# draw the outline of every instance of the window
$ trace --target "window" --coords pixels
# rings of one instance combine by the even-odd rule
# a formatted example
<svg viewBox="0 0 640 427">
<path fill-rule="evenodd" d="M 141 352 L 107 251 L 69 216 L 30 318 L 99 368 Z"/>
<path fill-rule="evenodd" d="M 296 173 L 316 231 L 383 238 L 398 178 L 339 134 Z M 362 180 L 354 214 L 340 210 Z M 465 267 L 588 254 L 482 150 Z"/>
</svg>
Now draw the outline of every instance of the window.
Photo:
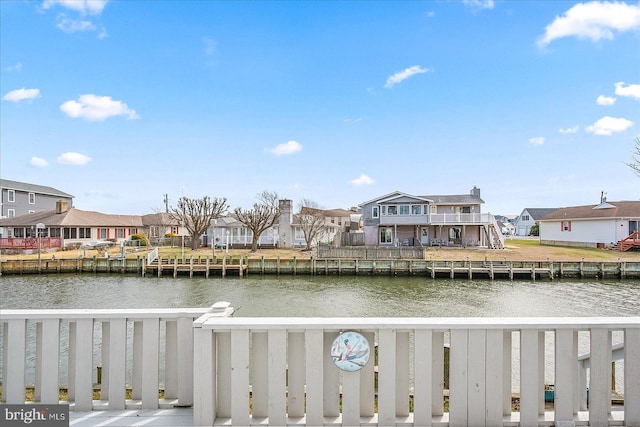
<svg viewBox="0 0 640 427">
<path fill-rule="evenodd" d="M 295 234 L 294 236 L 295 240 L 305 240 L 305 238 L 303 230 L 301 227 L 295 227 Z"/>
<path fill-rule="evenodd" d="M 84 239 L 87 238 L 87 239 L 91 238 L 91 232 L 90 234 L 91 229 L 90 228 L 86 228 L 82 227 L 78 229 L 78 235 L 80 239 Z"/>
<path fill-rule="evenodd" d="M 429 205 L 423 205 L 423 215 L 428 215 L 429 209 Z"/>
<path fill-rule="evenodd" d="M 172 226 L 171 229 L 171 233 L 176 234 L 178 234 L 179 230 L 179 227 L 177 226 Z"/>
<path fill-rule="evenodd" d="M 123 239 L 124 237 L 124 229 L 122 228 L 117 228 L 116 231 L 116 237 L 119 239 Z"/>
<path fill-rule="evenodd" d="M 408 205 L 400 205 L 399 208 L 399 214 L 402 215 L 409 215 L 410 210 L 410 206 Z"/>
<path fill-rule="evenodd" d="M 8 209 L 7 212 L 7 216 L 10 217 L 15 217 L 15 209 Z"/>
<path fill-rule="evenodd" d="M 71 228 L 65 227 L 63 230 L 63 235 L 64 239 L 76 239 L 77 237 L 77 228 Z"/>
<path fill-rule="evenodd" d="M 25 235 L 24 228 L 14 228 L 13 231 L 13 236 L 17 238 L 21 238 L 25 237 Z"/>
<path fill-rule="evenodd" d="M 31 204 L 35 204 L 35 193 L 29 193 L 28 196 L 28 203 Z"/>
<path fill-rule="evenodd" d="M 393 205 L 392 206 L 388 206 L 387 213 L 389 215 L 397 215 L 397 206 Z"/>
<path fill-rule="evenodd" d="M 431 206 L 431 212 L 432 214 L 436 214 L 437 212 L 437 206 L 433 205 L 435 206 Z"/>
<path fill-rule="evenodd" d="M 529 215 L 522 215 L 521 219 L 524 221 L 529 221 L 530 218 Z"/>
<path fill-rule="evenodd" d="M 389 227 L 383 227 L 385 228 L 380 228 L 380 243 L 383 244 L 388 244 L 392 243 L 393 233 L 393 229 Z"/>
<path fill-rule="evenodd" d="M 130 228 L 129 231 L 129 235 L 137 234 L 137 228 Z"/>
<path fill-rule="evenodd" d="M 11 190 L 11 189 L 7 191 L 7 202 L 13 203 L 14 201 L 15 203 L 15 190 Z"/>
<path fill-rule="evenodd" d="M 382 206 L 381 209 L 381 214 L 385 216 L 387 215 L 387 206 Z"/>
<path fill-rule="evenodd" d="M 562 221 L 561 226 L 561 231 L 566 231 L 570 232 L 571 230 L 571 221 Z"/>
<path fill-rule="evenodd" d="M 420 205 L 412 205 L 411 208 L 411 214 L 414 215 L 421 215 L 422 211 L 422 206 Z"/>
<path fill-rule="evenodd" d="M 50 237 L 61 237 L 61 229 L 58 227 L 54 228 L 50 228 L 49 230 L 49 233 Z"/>
<path fill-rule="evenodd" d="M 99 230 L 98 228 L 99 238 L 100 239 L 107 239 L 107 234 L 108 236 L 107 229 L 105 228 L 100 228 Z"/>
<path fill-rule="evenodd" d="M 372 206 L 372 218 L 378 218 L 379 216 L 379 208 L 378 206 L 374 206 L 373 208 Z"/>
</svg>

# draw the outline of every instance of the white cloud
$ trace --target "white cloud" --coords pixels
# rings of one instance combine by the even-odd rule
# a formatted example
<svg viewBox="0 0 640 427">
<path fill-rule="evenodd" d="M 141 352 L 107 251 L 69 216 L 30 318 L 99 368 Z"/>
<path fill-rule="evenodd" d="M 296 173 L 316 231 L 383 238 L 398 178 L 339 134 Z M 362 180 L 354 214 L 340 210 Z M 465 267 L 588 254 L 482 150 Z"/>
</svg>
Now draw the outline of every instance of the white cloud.
<svg viewBox="0 0 640 427">
<path fill-rule="evenodd" d="M 59 5 L 67 9 L 73 10 L 82 14 L 100 15 L 109 0 L 44 0 L 42 7 L 46 9 Z"/>
<path fill-rule="evenodd" d="M 435 16 L 435 12 L 434 11 L 430 11 L 427 13 L 427 17 L 430 18 L 431 18 Z"/>
<path fill-rule="evenodd" d="M 7 71 L 11 72 L 16 71 L 20 71 L 22 68 L 22 63 L 18 62 L 13 66 L 9 66 L 5 68 Z"/>
<path fill-rule="evenodd" d="M 121 101 L 117 101 L 108 96 L 99 96 L 92 94 L 84 94 L 79 97 L 77 101 L 71 100 L 64 103 L 59 107 L 64 113 L 73 118 L 82 118 L 91 121 L 102 121 L 110 117 L 124 115 L 130 120 L 140 118 L 134 110 L 130 109 L 126 104 Z"/>
<path fill-rule="evenodd" d="M 621 96 L 629 96 L 636 99 L 640 100 L 640 84 L 631 84 L 625 87 L 624 86 L 624 82 L 619 82 L 615 84 L 615 94 Z"/>
<path fill-rule="evenodd" d="M 563 128 L 559 129 L 559 133 L 564 134 L 574 134 L 578 132 L 580 127 L 579 126 L 576 126 L 568 128 Z"/>
<path fill-rule="evenodd" d="M 529 142 L 534 145 L 543 145 L 545 141 L 545 138 L 543 137 L 534 137 L 529 139 Z"/>
<path fill-rule="evenodd" d="M 589 39 L 595 42 L 603 39 L 614 40 L 614 31 L 623 32 L 636 28 L 640 28 L 640 6 L 627 4 L 623 2 L 592 1 L 585 3 L 579 3 L 570 8 L 562 17 L 556 17 L 554 21 L 545 27 L 545 34 L 538 39 L 538 45 L 543 47 L 560 38 L 575 36 L 581 39 Z"/>
<path fill-rule="evenodd" d="M 37 157 L 33 156 L 35 157 L 32 157 L 29 164 L 34 167 L 38 167 L 40 168 L 45 167 L 49 164 L 48 163 L 45 159 Z"/>
<path fill-rule="evenodd" d="M 496 6 L 494 0 L 462 0 L 465 5 L 474 9 L 492 9 Z"/>
<path fill-rule="evenodd" d="M 390 88 L 399 83 L 412 76 L 417 74 L 426 73 L 430 71 L 428 68 L 424 68 L 416 65 L 394 74 L 387 79 L 385 86 L 385 88 Z"/>
<path fill-rule="evenodd" d="M 67 18 L 65 14 L 59 14 L 56 19 L 57 22 L 56 27 L 63 31 L 67 33 L 71 33 L 89 31 L 95 31 L 96 29 L 95 25 L 91 22 L 86 20 L 78 19 Z"/>
<path fill-rule="evenodd" d="M 593 125 L 587 127 L 586 130 L 595 134 L 596 135 L 604 135 L 606 136 L 611 135 L 616 132 L 622 132 L 633 126 L 633 122 L 624 118 L 617 118 L 606 116 L 596 121 Z"/>
<path fill-rule="evenodd" d="M 2 99 L 7 101 L 18 102 L 24 100 L 31 100 L 35 98 L 39 97 L 40 93 L 39 89 L 27 89 L 23 88 L 19 89 L 13 90 L 7 93 Z"/>
<path fill-rule="evenodd" d="M 293 154 L 302 150 L 302 145 L 295 141 L 296 140 L 292 140 L 285 143 L 282 143 L 273 148 L 268 150 L 271 153 L 279 156 L 282 155 L 288 155 Z"/>
<path fill-rule="evenodd" d="M 375 181 L 370 177 L 364 174 L 361 174 L 361 176 L 357 178 L 350 181 L 349 182 L 351 185 L 356 186 L 370 185 L 375 183 Z"/>
<path fill-rule="evenodd" d="M 56 159 L 58 163 L 65 165 L 76 165 L 80 166 L 89 163 L 92 159 L 85 155 L 79 153 L 73 152 L 67 152 L 62 154 Z"/>
<path fill-rule="evenodd" d="M 217 49 L 217 44 L 216 40 L 213 39 L 208 37 L 203 37 L 202 40 L 204 45 L 204 49 L 205 53 L 207 56 L 211 56 L 215 54 Z"/>
<path fill-rule="evenodd" d="M 608 97 L 603 95 L 599 95 L 596 101 L 598 105 L 605 106 L 612 106 L 616 102 L 616 98 L 612 97 Z"/>
</svg>

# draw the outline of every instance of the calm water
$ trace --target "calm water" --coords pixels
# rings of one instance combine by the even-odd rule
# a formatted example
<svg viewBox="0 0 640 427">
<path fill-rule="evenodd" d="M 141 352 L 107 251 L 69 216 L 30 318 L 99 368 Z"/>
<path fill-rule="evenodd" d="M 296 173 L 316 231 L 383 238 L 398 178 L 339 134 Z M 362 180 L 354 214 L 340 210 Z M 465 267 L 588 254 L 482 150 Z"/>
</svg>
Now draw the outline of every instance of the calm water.
<svg viewBox="0 0 640 427">
<path fill-rule="evenodd" d="M 84 275 L 46 275 L 0 276 L 0 308 L 10 309 L 49 308 L 137 308 L 206 307 L 220 300 L 228 301 L 239 310 L 236 316 L 295 316 L 318 317 L 347 316 L 379 317 L 518 316 L 640 316 L 640 280 L 538 281 L 522 281 L 456 280 L 421 278 L 325 276 L 251 276 L 243 278 L 169 278 L 111 275 Z"/>
</svg>

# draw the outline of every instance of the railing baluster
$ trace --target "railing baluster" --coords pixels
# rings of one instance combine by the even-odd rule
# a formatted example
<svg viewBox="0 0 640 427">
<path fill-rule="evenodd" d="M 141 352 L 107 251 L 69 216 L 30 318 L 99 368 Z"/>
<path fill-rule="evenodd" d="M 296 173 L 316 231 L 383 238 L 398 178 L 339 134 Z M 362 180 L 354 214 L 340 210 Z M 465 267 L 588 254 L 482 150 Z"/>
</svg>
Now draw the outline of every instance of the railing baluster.
<svg viewBox="0 0 640 427">
<path fill-rule="evenodd" d="M 126 336 L 127 332 L 126 325 L 126 318 L 117 318 L 109 320 L 109 356 L 108 354 L 109 365 L 108 376 L 109 380 L 108 385 L 109 399 L 108 410 L 121 410 L 125 409 L 126 389 Z"/>
<path fill-rule="evenodd" d="M 193 350 L 194 346 L 193 321 L 193 317 L 179 317 L 177 321 L 178 333 L 177 353 L 178 363 L 177 369 L 178 377 L 178 406 L 189 406 L 193 404 L 194 366 L 194 359 Z"/>
<path fill-rule="evenodd" d="M 449 423 L 450 427 L 461 426 L 467 426 L 469 422 L 467 418 L 468 408 L 468 398 L 467 394 L 468 378 L 468 374 L 467 357 L 469 348 L 469 331 L 464 329 L 453 329 L 450 334 L 450 368 L 449 391 L 450 395 L 449 408 L 450 408 Z"/>
<path fill-rule="evenodd" d="M 520 333 L 520 425 L 524 427 L 538 425 L 539 411 L 539 391 L 541 387 L 540 381 L 539 368 L 539 332 L 535 329 L 522 329 Z"/>
<path fill-rule="evenodd" d="M 486 387 L 486 365 L 487 337 L 486 330 L 470 330 L 468 338 L 467 383 L 467 402 L 468 406 L 467 415 L 468 418 L 467 425 L 485 426 L 486 421 L 486 396 L 487 392 Z M 490 394 L 495 390 L 489 390 Z"/>
<path fill-rule="evenodd" d="M 304 332 L 300 331 L 290 332 L 288 336 L 288 352 L 287 356 L 288 372 L 288 417 L 304 417 L 304 395 L 305 373 L 305 351 Z"/>
<path fill-rule="evenodd" d="M 625 425 L 631 427 L 640 427 L 640 333 L 640 329 L 633 329 L 629 328 L 624 331 L 625 357 L 624 361 L 625 365 L 624 373 L 625 391 Z"/>
<path fill-rule="evenodd" d="M 6 379 L 3 384 L 3 394 L 6 394 L 6 404 L 23 404 L 25 401 L 25 380 L 24 376 L 25 368 L 26 342 L 26 319 L 12 319 L 7 322 L 8 326 L 5 335 L 7 338 L 7 344 L 4 348 L 4 358 L 6 359 L 7 367 L 4 378 Z"/>
<path fill-rule="evenodd" d="M 237 425 L 246 426 L 250 425 L 249 406 L 249 330 L 245 329 L 232 330 L 230 334 L 231 348 L 231 352 L 230 356 L 231 362 L 231 385 L 230 389 L 231 401 L 231 410 L 232 424 Z M 269 389 L 270 394 L 277 393 L 278 390 Z"/>
<path fill-rule="evenodd" d="M 502 390 L 502 415 L 511 417 L 512 405 L 512 343 L 513 331 L 508 330 L 503 332 L 502 361 L 503 365 L 502 372 L 503 381 Z"/>
<path fill-rule="evenodd" d="M 132 400 L 142 400 L 143 358 L 143 325 L 142 321 L 133 321 L 133 355 L 132 378 Z"/>
<path fill-rule="evenodd" d="M 444 332 L 434 332 L 432 335 L 432 345 L 433 353 L 432 374 L 433 378 L 432 391 L 432 416 L 442 416 L 444 412 L 444 404 L 443 400 L 444 386 L 445 381 L 444 376 Z"/>
<path fill-rule="evenodd" d="M 576 362 L 574 344 L 574 336 L 575 332 L 571 329 L 562 328 L 555 331 L 555 370 L 554 393 L 554 401 L 555 421 L 572 421 L 574 413 L 574 395 L 577 391 L 573 388 L 575 383 L 574 378 L 576 374 L 575 366 Z"/>
<path fill-rule="evenodd" d="M 433 401 L 432 390 L 433 377 L 432 373 L 433 343 L 432 329 L 417 329 L 414 334 L 414 425 L 429 426 L 432 424 L 432 405 Z"/>
<path fill-rule="evenodd" d="M 100 400 L 104 401 L 109 399 L 110 370 L 110 322 L 106 321 L 102 321 L 101 324 L 102 334 L 101 357 L 102 368 L 101 377 Z"/>
<path fill-rule="evenodd" d="M 500 329 L 486 330 L 486 362 L 485 375 L 486 381 L 485 388 L 486 410 L 486 415 L 485 419 L 486 425 L 497 425 L 502 422 L 503 414 L 503 402 L 504 368 L 504 340 L 505 332 Z M 508 378 L 510 387 L 511 374 L 509 370 Z M 511 399 L 511 393 L 509 389 L 508 395 Z M 512 345 L 509 339 L 509 347 Z M 509 358 L 508 366 L 511 366 Z"/>
<path fill-rule="evenodd" d="M 265 418 L 269 416 L 268 401 L 269 394 L 268 345 L 268 337 L 267 332 L 252 332 L 251 345 L 252 386 L 252 414 L 253 418 Z"/>
<path fill-rule="evenodd" d="M 92 410 L 93 388 L 92 376 L 93 362 L 93 319 L 90 318 L 76 319 L 76 334 L 75 344 L 76 348 L 75 367 L 75 411 L 88 411 Z"/>
<path fill-rule="evenodd" d="M 395 425 L 396 421 L 396 330 L 384 328 L 379 330 L 378 364 L 379 368 L 378 381 L 378 395 L 379 425 Z"/>
<path fill-rule="evenodd" d="M 590 425 L 607 425 L 611 406 L 611 331 L 603 328 L 592 328 L 590 345 L 591 361 L 589 395 L 589 417 Z"/>
<path fill-rule="evenodd" d="M 268 406 L 269 414 L 269 424 L 274 425 L 286 425 L 286 409 L 287 391 L 286 387 L 287 355 L 287 331 L 283 329 L 268 330 L 268 366 L 269 402 Z"/>
<path fill-rule="evenodd" d="M 227 331 L 216 331 L 217 361 L 217 380 L 216 389 L 217 403 L 217 413 L 220 418 L 230 418 L 232 414 L 231 411 L 231 401 L 232 397 L 231 388 L 232 384 L 231 377 L 231 334 Z"/>
<path fill-rule="evenodd" d="M 147 318 L 143 320 L 143 337 L 142 360 L 143 364 L 142 369 L 142 409 L 158 409 L 159 373 L 159 318 Z"/>
<path fill-rule="evenodd" d="M 174 399 L 178 397 L 178 385 L 181 376 L 178 373 L 178 354 L 179 350 L 178 339 L 178 322 L 175 320 L 167 320 L 165 323 L 165 377 L 164 399 Z"/>
<path fill-rule="evenodd" d="M 305 333 L 305 351 L 306 393 L 306 423 L 309 425 L 322 425 L 324 422 L 324 380 L 323 368 L 324 362 L 324 350 L 323 346 L 324 340 L 324 331 L 321 329 L 307 329 Z"/>
<path fill-rule="evenodd" d="M 44 404 L 57 404 L 59 401 L 59 361 L 60 322 L 58 318 L 43 319 L 41 328 L 42 338 L 42 353 L 47 356 L 42 359 L 41 366 L 40 384 L 41 388 L 40 398 L 40 402 Z"/>
<path fill-rule="evenodd" d="M 410 332 L 397 332 L 396 337 L 396 416 L 408 417 L 409 413 L 409 391 L 410 357 L 409 351 L 410 349 Z"/>
</svg>

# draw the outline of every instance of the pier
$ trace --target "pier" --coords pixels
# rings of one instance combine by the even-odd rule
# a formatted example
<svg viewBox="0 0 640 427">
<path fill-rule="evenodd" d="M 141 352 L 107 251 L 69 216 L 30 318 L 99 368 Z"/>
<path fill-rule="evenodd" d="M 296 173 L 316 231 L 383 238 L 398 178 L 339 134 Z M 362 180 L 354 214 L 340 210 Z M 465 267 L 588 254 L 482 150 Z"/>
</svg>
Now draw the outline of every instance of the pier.
<svg viewBox="0 0 640 427">
<path fill-rule="evenodd" d="M 500 280 L 551 280 L 565 278 L 587 278 L 640 279 L 640 262 L 619 261 L 615 262 L 581 261 L 501 261 L 455 260 L 383 259 L 368 260 L 340 258 L 336 259 L 298 258 L 254 258 L 225 256 L 212 258 L 199 256 L 186 258 L 176 257 L 159 258 L 148 264 L 145 257 L 129 258 L 89 258 L 42 260 L 7 260 L 0 262 L 0 275 L 75 273 L 122 273 L 161 277 L 195 276 L 214 277 L 257 275 L 330 275 L 415 276 L 431 278 L 454 278 Z"/>
</svg>

